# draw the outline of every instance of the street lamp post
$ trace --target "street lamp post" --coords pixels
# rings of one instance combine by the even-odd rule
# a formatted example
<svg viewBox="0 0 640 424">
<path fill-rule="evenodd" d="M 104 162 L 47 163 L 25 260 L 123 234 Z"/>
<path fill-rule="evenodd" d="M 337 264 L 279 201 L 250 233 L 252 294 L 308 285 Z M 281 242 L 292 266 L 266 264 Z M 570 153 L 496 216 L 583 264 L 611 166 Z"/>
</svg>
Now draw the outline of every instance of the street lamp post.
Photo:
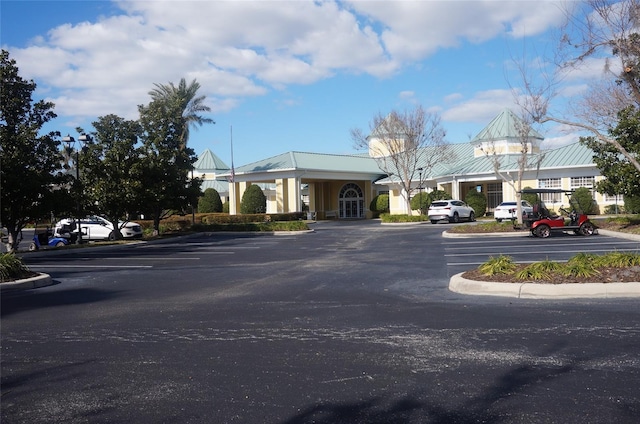
<svg viewBox="0 0 640 424">
<path fill-rule="evenodd" d="M 422 190 L 422 173 L 423 169 L 421 166 L 419 169 L 418 167 L 419 175 L 419 184 L 418 189 L 419 189 L 420 209 L 420 214 L 423 215 L 424 213 L 423 207 Z"/>
<path fill-rule="evenodd" d="M 81 216 L 81 202 L 80 177 L 79 150 L 81 149 L 75 149 L 75 157 L 76 179 L 74 185 L 76 189 L 76 227 L 78 232 L 77 235 L 76 244 L 82 244 Z M 68 135 L 61 140 L 68 145 L 69 150 L 75 147 L 76 140 L 72 136 Z M 85 134 L 81 134 L 78 139 L 79 143 L 86 143 L 91 140 L 91 137 Z"/>
</svg>

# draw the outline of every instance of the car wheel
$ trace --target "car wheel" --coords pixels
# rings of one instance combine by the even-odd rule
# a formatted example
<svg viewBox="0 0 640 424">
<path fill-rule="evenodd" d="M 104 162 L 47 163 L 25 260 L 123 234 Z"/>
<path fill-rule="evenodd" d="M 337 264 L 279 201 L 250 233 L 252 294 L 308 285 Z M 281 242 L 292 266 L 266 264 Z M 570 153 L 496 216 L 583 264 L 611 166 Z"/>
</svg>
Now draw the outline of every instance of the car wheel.
<svg viewBox="0 0 640 424">
<path fill-rule="evenodd" d="M 497 219 L 495 220 L 499 223 L 503 222 L 502 221 L 502 219 L 495 218 Z"/>
<path fill-rule="evenodd" d="M 459 215 L 458 212 L 454 212 L 454 215 L 450 218 L 450 222 L 457 223 L 460 221 Z"/>
<path fill-rule="evenodd" d="M 551 233 L 550 228 L 548 225 L 539 225 L 535 230 L 537 237 L 544 238 L 545 238 L 549 237 Z"/>
<path fill-rule="evenodd" d="M 586 222 L 581 225 L 581 226 L 579 230 L 582 235 L 588 236 L 593 234 L 594 233 L 595 227 L 590 222 Z"/>
<path fill-rule="evenodd" d="M 38 250 L 38 246 L 33 242 L 31 243 L 30 244 L 28 250 L 30 251 L 34 251 Z"/>
<path fill-rule="evenodd" d="M 437 224 L 438 221 L 436 220 L 431 220 L 430 222 L 433 224 Z"/>
<path fill-rule="evenodd" d="M 109 241 L 113 241 L 116 240 L 115 234 L 113 231 L 109 233 L 108 238 Z"/>
<path fill-rule="evenodd" d="M 470 212 L 469 219 L 470 222 L 474 222 L 476 219 L 475 220 L 475 216 L 474 212 Z"/>
<path fill-rule="evenodd" d="M 55 246 L 56 247 L 61 247 L 67 245 L 62 241 L 58 241 Z"/>
</svg>

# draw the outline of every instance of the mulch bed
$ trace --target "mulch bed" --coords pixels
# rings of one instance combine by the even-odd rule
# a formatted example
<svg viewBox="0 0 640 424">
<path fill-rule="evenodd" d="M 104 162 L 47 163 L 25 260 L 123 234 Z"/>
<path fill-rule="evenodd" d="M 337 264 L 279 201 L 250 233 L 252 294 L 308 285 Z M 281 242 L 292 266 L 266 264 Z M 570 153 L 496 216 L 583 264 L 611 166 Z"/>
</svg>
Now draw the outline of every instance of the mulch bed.
<svg viewBox="0 0 640 424">
<path fill-rule="evenodd" d="M 0 281 L 0 283 L 4 283 L 13 282 L 17 280 L 20 280 L 35 277 L 39 275 L 38 273 L 30 271 L 25 271 L 25 272 L 18 276 L 14 277 L 9 277 Z"/>
</svg>

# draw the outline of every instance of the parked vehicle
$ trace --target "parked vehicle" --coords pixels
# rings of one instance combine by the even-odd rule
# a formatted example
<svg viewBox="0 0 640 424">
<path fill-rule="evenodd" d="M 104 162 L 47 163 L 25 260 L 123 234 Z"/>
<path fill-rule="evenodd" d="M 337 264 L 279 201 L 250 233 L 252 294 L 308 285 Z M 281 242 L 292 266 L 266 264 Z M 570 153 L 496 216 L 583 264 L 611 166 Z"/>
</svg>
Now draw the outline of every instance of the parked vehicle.
<svg viewBox="0 0 640 424">
<path fill-rule="evenodd" d="M 504 220 L 510 220 L 515 221 L 517 218 L 517 201 L 509 201 L 507 202 L 503 202 L 495 208 L 494 213 L 494 217 L 498 223 Z M 524 219 L 533 213 L 533 206 L 528 202 L 524 200 L 521 200 L 521 205 L 523 217 Z"/>
<path fill-rule="evenodd" d="M 62 247 L 71 243 L 68 238 L 53 235 L 53 231 L 48 227 L 43 231 L 38 231 L 37 226 L 34 230 L 34 235 L 32 241 L 29 246 L 29 251 L 34 251 L 38 250 L 42 248 L 51 247 Z"/>
<path fill-rule="evenodd" d="M 438 200 L 432 202 L 428 210 L 428 216 L 432 224 L 435 224 L 440 221 L 445 220 L 456 223 L 462 220 L 475 221 L 475 210 L 463 201 L 450 199 L 452 200 Z"/>
<path fill-rule="evenodd" d="M 593 234 L 597 234 L 597 230 L 586 214 L 581 211 L 580 207 L 572 198 L 573 190 L 549 189 L 526 189 L 521 192 L 535 194 L 540 198 L 539 194 L 546 193 L 565 193 L 568 197 L 571 210 L 559 208 L 559 211 L 566 216 L 558 215 L 551 213 L 542 200 L 533 205 L 533 212 L 530 219 L 525 220 L 525 225 L 530 228 L 531 234 L 536 237 L 545 238 L 549 237 L 554 232 L 572 232 L 576 234 L 588 236 Z"/>
<path fill-rule="evenodd" d="M 80 225 L 82 232 L 82 239 L 86 241 L 103 240 L 115 240 L 115 234 L 113 226 L 111 222 L 100 216 L 89 216 L 80 220 Z M 54 235 L 71 238 L 69 236 L 77 232 L 77 220 L 71 218 L 67 218 L 59 221 L 54 228 Z M 121 233 L 124 239 L 141 238 L 143 234 L 140 224 L 133 222 L 126 222 L 120 221 L 119 225 Z"/>
</svg>

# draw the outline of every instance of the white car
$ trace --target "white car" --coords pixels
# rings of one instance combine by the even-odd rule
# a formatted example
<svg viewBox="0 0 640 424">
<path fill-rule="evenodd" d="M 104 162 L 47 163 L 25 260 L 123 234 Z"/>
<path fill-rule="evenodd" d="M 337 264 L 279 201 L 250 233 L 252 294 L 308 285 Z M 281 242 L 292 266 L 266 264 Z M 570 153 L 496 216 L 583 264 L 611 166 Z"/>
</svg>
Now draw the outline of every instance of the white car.
<svg viewBox="0 0 640 424">
<path fill-rule="evenodd" d="M 437 200 L 432 202 L 428 210 L 428 216 L 432 224 L 436 224 L 438 222 L 446 219 L 450 222 L 459 222 L 462 220 L 475 221 L 475 210 L 463 201 L 459 200 Z"/>
<path fill-rule="evenodd" d="M 502 222 L 502 220 L 517 220 L 516 212 L 517 213 L 517 201 L 509 201 L 507 202 L 503 202 L 495 208 L 494 213 L 494 217 L 497 222 Z M 527 216 L 533 213 L 533 206 L 528 202 L 522 199 L 521 204 L 523 216 Z"/>
<path fill-rule="evenodd" d="M 102 217 L 98 216 L 89 216 L 80 220 L 80 225 L 82 232 L 82 239 L 86 241 L 93 240 L 115 240 L 115 235 L 113 225 L 109 221 Z M 143 232 L 140 224 L 133 222 L 126 222 L 120 221 L 119 224 L 121 234 L 125 239 L 138 238 L 142 238 Z M 54 228 L 54 235 L 63 236 L 76 232 L 77 220 L 73 218 L 67 218 L 59 221 Z"/>
</svg>

